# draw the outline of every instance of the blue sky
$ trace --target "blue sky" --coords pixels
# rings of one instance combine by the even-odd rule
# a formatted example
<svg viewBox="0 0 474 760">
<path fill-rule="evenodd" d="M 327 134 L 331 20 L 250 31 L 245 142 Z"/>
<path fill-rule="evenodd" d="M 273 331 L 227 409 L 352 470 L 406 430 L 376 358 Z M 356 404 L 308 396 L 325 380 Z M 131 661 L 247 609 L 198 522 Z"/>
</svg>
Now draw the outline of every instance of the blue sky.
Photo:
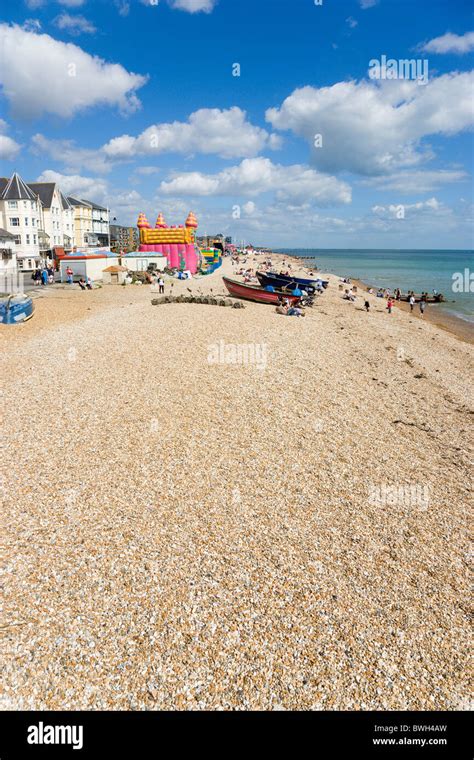
<svg viewBox="0 0 474 760">
<path fill-rule="evenodd" d="M 64 190 L 108 205 L 120 223 L 133 224 L 142 209 L 152 223 L 161 209 L 169 223 L 182 223 L 190 208 L 198 215 L 201 232 L 221 232 L 262 245 L 324 247 L 472 247 L 472 53 L 474 46 L 472 3 L 464 0 L 323 0 L 319 6 L 312 0 L 128 0 L 7 0 L 3 5 L 1 32 L 2 39 L 0 151 L 3 176 L 17 169 L 25 180 L 57 180 Z M 397 79 L 370 79 L 369 62 L 383 58 L 394 60 Z M 402 59 L 413 59 L 429 71 L 425 84 L 414 81 L 397 63 Z"/>
</svg>

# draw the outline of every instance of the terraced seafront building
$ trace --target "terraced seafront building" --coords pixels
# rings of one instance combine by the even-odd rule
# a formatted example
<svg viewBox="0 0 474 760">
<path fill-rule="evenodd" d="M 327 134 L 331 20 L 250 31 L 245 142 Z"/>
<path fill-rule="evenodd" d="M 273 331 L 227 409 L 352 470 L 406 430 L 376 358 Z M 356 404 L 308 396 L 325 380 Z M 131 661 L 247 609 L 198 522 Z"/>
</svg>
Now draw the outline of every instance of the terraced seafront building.
<svg viewBox="0 0 474 760">
<path fill-rule="evenodd" d="M 41 226 L 41 201 L 38 195 L 23 180 L 16 172 L 9 178 L 0 178 L 0 227 L 13 236 L 12 247 L 19 270 L 32 270 L 42 262 L 40 247 L 40 234 L 44 232 Z"/>
</svg>

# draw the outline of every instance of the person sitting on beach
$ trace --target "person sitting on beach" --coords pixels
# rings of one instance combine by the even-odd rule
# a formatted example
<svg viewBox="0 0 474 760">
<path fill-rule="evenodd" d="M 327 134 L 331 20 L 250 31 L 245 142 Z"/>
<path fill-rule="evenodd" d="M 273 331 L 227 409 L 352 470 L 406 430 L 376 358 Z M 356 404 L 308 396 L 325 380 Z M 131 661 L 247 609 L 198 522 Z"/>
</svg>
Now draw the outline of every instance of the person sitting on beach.
<svg viewBox="0 0 474 760">
<path fill-rule="evenodd" d="M 367 313 L 369 313 L 370 309 L 370 302 L 367 300 L 365 300 L 364 306 L 365 308 Z"/>
<path fill-rule="evenodd" d="M 288 317 L 289 316 L 295 316 L 300 317 L 304 316 L 304 314 L 303 310 L 297 307 L 290 307 L 287 312 Z"/>
<path fill-rule="evenodd" d="M 92 281 L 90 277 L 87 277 L 86 285 L 87 289 L 91 290 L 92 288 Z"/>
<path fill-rule="evenodd" d="M 288 309 L 288 308 L 286 305 L 282 304 L 278 304 L 275 310 L 277 314 L 283 315 L 287 315 Z"/>
<path fill-rule="evenodd" d="M 346 289 L 345 292 L 344 299 L 354 302 L 355 300 L 355 296 L 352 290 Z"/>
<path fill-rule="evenodd" d="M 86 287 L 86 283 L 84 279 L 81 277 L 78 282 L 79 287 L 80 285 L 81 290 L 85 291 Z"/>
</svg>

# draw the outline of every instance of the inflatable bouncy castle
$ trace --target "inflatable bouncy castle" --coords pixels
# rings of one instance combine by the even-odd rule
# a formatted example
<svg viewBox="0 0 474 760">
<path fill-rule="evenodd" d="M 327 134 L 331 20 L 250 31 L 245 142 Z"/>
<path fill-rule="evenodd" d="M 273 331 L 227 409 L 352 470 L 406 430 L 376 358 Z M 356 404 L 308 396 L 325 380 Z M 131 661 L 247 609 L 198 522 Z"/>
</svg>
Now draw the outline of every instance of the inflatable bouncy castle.
<svg viewBox="0 0 474 760">
<path fill-rule="evenodd" d="M 168 227 L 161 212 L 158 216 L 154 229 L 149 223 L 144 213 L 140 213 L 137 222 L 140 239 L 139 251 L 146 252 L 157 252 L 167 257 L 169 267 L 174 268 L 190 270 L 192 274 L 197 272 L 199 260 L 199 254 L 195 242 L 195 236 L 198 223 L 194 213 L 190 212 L 184 226 L 182 225 Z"/>
</svg>

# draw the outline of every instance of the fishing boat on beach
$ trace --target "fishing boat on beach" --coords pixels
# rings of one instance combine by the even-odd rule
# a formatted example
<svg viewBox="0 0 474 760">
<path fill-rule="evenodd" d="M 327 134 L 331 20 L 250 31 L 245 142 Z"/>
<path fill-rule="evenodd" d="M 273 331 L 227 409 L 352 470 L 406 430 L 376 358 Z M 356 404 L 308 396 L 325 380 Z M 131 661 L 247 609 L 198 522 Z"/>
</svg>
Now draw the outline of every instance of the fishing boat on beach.
<svg viewBox="0 0 474 760">
<path fill-rule="evenodd" d="M 316 290 L 319 284 L 324 288 L 328 287 L 329 281 L 318 278 L 314 279 L 303 278 L 301 277 L 278 274 L 273 272 L 263 272 L 257 271 L 256 275 L 262 286 L 273 285 L 271 286 L 285 290 L 297 287 L 312 291 Z"/>
<path fill-rule="evenodd" d="M 32 298 L 25 295 L 13 295 L 0 299 L 0 323 L 5 324 L 17 324 L 28 320 L 33 316 L 34 308 Z"/>
<path fill-rule="evenodd" d="M 223 276 L 223 281 L 225 286 L 231 295 L 235 297 L 260 303 L 277 304 L 283 298 L 287 299 L 291 305 L 295 304 L 300 297 L 278 291 L 269 291 L 261 287 L 244 283 Z"/>
<path fill-rule="evenodd" d="M 443 303 L 446 300 L 442 293 L 432 295 L 424 294 L 413 294 L 401 294 L 399 300 L 403 302 L 409 302 L 411 295 L 413 295 L 415 299 L 415 303 L 418 303 L 422 300 L 429 304 Z"/>
</svg>

